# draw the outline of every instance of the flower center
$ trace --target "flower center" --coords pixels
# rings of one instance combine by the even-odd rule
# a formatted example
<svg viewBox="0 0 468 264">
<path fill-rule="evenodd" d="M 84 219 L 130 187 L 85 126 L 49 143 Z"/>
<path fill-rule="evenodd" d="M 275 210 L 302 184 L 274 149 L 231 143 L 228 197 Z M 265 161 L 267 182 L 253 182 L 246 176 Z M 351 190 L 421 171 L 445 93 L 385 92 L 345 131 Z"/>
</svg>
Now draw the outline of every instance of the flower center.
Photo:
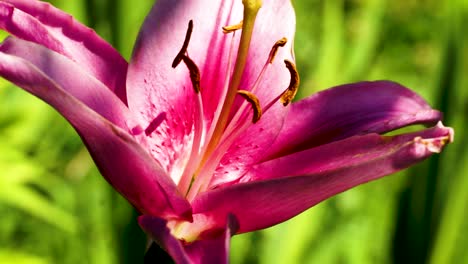
<svg viewBox="0 0 468 264">
<path fill-rule="evenodd" d="M 174 69 L 183 61 L 189 71 L 191 83 L 196 94 L 199 120 L 195 122 L 193 146 L 188 160 L 178 184 L 179 190 L 186 195 L 188 200 L 193 200 L 197 194 L 208 188 L 212 177 L 221 159 L 238 136 L 250 126 L 258 122 L 266 111 L 279 100 L 286 107 L 293 99 L 297 92 L 299 81 L 299 75 L 292 61 L 285 60 L 286 68 L 290 71 L 291 79 L 289 86 L 280 94 L 263 106 L 255 94 L 258 87 L 267 69 L 273 62 L 279 48 L 286 44 L 287 39 L 283 38 L 274 43 L 265 64 L 250 90 L 239 89 L 247 60 L 256 17 L 261 5 L 261 0 L 244 0 L 244 19 L 238 24 L 221 28 L 225 34 L 232 34 L 231 46 L 228 58 L 224 92 L 221 97 L 222 103 L 219 104 L 209 128 L 205 131 L 203 112 L 203 102 L 201 94 L 203 90 L 200 86 L 200 71 L 196 64 L 189 56 L 187 51 L 194 26 L 193 21 L 189 21 L 187 32 L 181 49 L 174 59 L 172 66 Z M 241 35 L 233 70 L 231 74 L 234 41 L 236 32 L 241 30 Z M 239 108 L 232 110 L 237 94 L 246 100 Z M 252 119 L 248 120 L 249 113 L 253 114 Z M 249 106 L 253 111 L 248 111 Z"/>
</svg>

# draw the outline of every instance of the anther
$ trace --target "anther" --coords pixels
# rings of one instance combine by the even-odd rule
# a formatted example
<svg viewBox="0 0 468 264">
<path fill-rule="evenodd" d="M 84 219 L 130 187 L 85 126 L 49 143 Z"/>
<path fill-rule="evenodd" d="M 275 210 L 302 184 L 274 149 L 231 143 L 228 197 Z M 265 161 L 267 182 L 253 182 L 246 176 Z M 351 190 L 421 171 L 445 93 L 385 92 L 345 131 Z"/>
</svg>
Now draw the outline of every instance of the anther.
<svg viewBox="0 0 468 264">
<path fill-rule="evenodd" d="M 188 24 L 188 26 L 185 39 L 183 45 L 181 49 L 174 59 L 172 66 L 173 68 L 177 67 L 179 63 L 183 60 L 183 56 L 184 56 L 187 50 L 188 46 L 191 36 L 193 29 L 193 20 L 190 20 Z"/>
<path fill-rule="evenodd" d="M 287 42 L 287 38 L 283 37 L 274 44 L 270 52 L 269 56 L 268 63 L 272 64 L 275 57 L 278 51 L 279 47 L 284 47 Z"/>
<path fill-rule="evenodd" d="M 283 105 L 286 106 L 293 100 L 297 93 L 300 81 L 299 74 L 293 62 L 292 62 L 288 60 L 283 61 L 285 62 L 286 66 L 289 71 L 291 76 L 290 83 L 288 87 L 283 93 L 281 96 L 280 100 Z"/>
<path fill-rule="evenodd" d="M 258 122 L 260 119 L 262 115 L 262 111 L 259 100 L 254 94 L 248 91 L 242 90 L 238 90 L 237 93 L 242 96 L 245 100 L 251 104 L 253 112 L 253 116 L 252 121 L 254 124 Z"/>
<path fill-rule="evenodd" d="M 184 56 L 183 54 L 182 59 L 186 65 L 189 70 L 190 76 L 191 81 L 194 89 L 196 93 L 199 93 L 200 91 L 200 73 L 199 69 L 192 59 L 185 55 Z"/>
<path fill-rule="evenodd" d="M 231 33 L 240 29 L 242 29 L 243 23 L 243 21 L 240 21 L 240 23 L 233 25 L 226 26 L 222 27 L 223 33 L 227 34 L 230 33 Z"/>
</svg>

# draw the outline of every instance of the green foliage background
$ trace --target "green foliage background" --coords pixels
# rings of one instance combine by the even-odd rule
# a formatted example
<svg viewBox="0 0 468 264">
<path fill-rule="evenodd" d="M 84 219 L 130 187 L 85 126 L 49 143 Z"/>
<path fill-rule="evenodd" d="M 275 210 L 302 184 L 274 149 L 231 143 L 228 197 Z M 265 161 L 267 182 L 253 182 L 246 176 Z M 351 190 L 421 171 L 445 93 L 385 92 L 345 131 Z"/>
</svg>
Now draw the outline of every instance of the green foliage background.
<svg viewBox="0 0 468 264">
<path fill-rule="evenodd" d="M 397 0 L 295 0 L 297 27 L 295 46 L 298 67 L 302 76 L 301 96 L 306 96 L 321 89 L 343 83 L 361 80 L 388 79 L 400 82 L 422 94 L 432 105 L 445 113 L 445 123 L 456 129 L 456 140 L 444 153 L 402 173 L 359 187 L 332 198 L 287 222 L 269 229 L 234 237 L 232 244 L 232 263 L 448 263 L 468 263 L 466 210 L 468 206 L 468 157 L 465 131 L 468 114 L 468 43 L 464 28 L 468 28 L 468 0 L 435 1 Z M 49 106 L 5 81 L 0 79 L 0 190 L 0 263 L 35 263 L 142 263 L 146 239 L 135 222 L 136 213 L 100 176 L 79 138 L 69 125 Z M 51 2 L 93 28 L 129 58 L 138 29 L 153 0 L 56 0 Z"/>
</svg>

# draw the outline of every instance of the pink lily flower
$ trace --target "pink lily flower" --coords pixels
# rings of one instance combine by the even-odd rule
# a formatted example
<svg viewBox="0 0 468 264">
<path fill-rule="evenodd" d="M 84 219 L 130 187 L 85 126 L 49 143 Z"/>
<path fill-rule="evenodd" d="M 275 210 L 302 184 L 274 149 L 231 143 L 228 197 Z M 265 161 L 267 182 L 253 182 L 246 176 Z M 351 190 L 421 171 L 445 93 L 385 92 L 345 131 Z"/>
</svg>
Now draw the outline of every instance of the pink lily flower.
<svg viewBox="0 0 468 264">
<path fill-rule="evenodd" d="M 142 213 L 139 221 L 142 228 L 179 263 L 226 263 L 228 259 L 230 236 L 269 227 L 284 221 L 328 198 L 355 186 L 404 169 L 442 150 L 445 145 L 453 140 L 453 129 L 442 126 L 440 112 L 432 109 L 421 97 L 399 84 L 387 81 L 364 82 L 334 87 L 297 102 L 291 103 L 299 84 L 299 76 L 294 64 L 292 45 L 295 29 L 295 15 L 290 1 L 231 0 L 223 1 L 201 0 L 158 0 L 144 22 L 129 64 L 93 31 L 49 4 L 34 0 L 0 0 L 0 27 L 13 34 L 0 45 L 0 75 L 51 105 L 67 119 L 80 135 L 102 174 L 110 184 Z M 432 125 L 434 127 L 407 134 L 386 137 L 380 134 L 414 124 Z"/>
</svg>

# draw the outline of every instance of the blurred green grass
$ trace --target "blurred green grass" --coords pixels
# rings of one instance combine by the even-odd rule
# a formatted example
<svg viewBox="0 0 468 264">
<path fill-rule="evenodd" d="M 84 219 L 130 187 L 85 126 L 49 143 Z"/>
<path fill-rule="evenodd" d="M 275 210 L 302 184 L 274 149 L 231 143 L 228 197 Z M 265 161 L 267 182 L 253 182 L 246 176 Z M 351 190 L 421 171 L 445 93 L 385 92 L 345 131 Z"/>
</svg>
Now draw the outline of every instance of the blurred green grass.
<svg viewBox="0 0 468 264">
<path fill-rule="evenodd" d="M 468 41 L 464 30 L 468 25 L 468 0 L 435 1 L 397 0 L 294 0 L 297 14 L 296 57 L 302 80 L 300 95 L 304 97 L 319 90 L 343 83 L 361 80 L 388 79 L 397 81 L 417 91 L 445 114 L 445 123 L 455 128 L 457 136 L 455 143 L 449 146 L 444 153 L 402 173 L 351 190 L 329 200 L 280 225 L 265 230 L 233 237 L 231 253 L 233 263 L 468 263 L 468 254 L 465 249 L 467 231 L 468 183 L 465 129 L 468 116 L 467 74 L 468 70 Z M 145 237 L 135 222 L 136 213 L 100 176 L 75 132 L 53 109 L 1 79 L 0 89 L 0 163 L 0 263 L 141 263 L 144 253 Z M 138 29 L 153 2 L 149 0 L 73 0 L 50 1 L 93 28 L 129 58 Z"/>
</svg>

